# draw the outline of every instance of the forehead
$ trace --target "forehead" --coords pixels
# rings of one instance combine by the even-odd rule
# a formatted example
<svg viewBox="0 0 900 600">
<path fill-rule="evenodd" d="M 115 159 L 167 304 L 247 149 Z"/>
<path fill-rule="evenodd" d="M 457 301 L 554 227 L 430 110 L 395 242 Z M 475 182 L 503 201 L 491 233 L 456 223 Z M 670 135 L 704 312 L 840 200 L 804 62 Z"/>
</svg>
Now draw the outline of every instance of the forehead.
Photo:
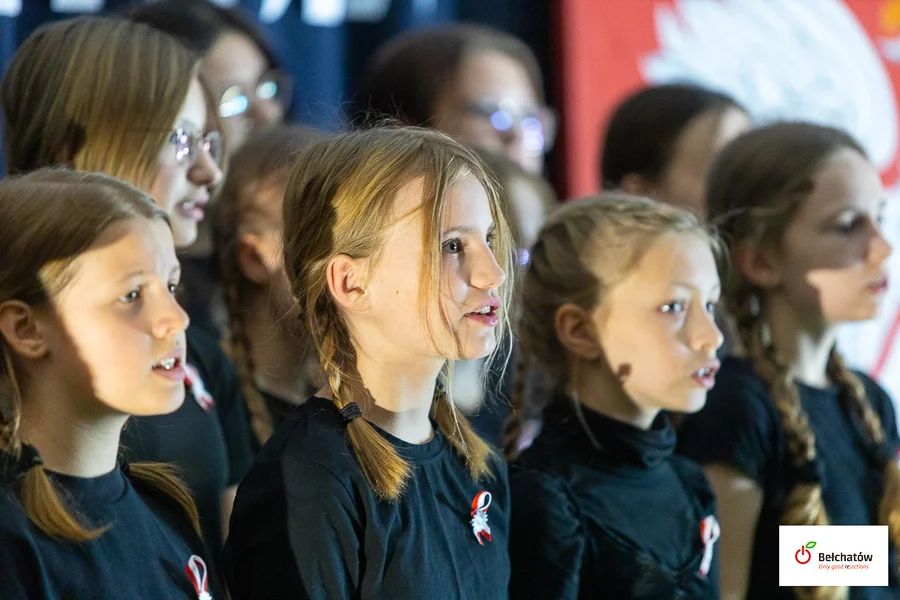
<svg viewBox="0 0 900 600">
<path fill-rule="evenodd" d="M 680 161 L 697 161 L 697 167 L 705 167 L 714 154 L 723 148 L 730 141 L 749 129 L 750 123 L 748 118 L 744 112 L 734 107 L 730 107 L 723 110 L 709 110 L 694 117 L 681 132 L 676 142 L 674 156 L 670 157 L 673 163 Z"/>
<path fill-rule="evenodd" d="M 226 86 L 236 84 L 255 85 L 268 66 L 267 59 L 253 40 L 246 35 L 235 31 L 228 31 L 221 35 L 203 60 L 204 72 L 218 86 Z"/>
<path fill-rule="evenodd" d="M 115 283 L 127 274 L 138 271 L 168 273 L 178 265 L 172 233 L 165 221 L 136 218 L 113 224 L 104 231 L 92 245 L 73 262 L 75 272 L 71 286 L 78 286 L 80 282 L 92 287 Z"/>
<path fill-rule="evenodd" d="M 177 126 L 187 127 L 201 131 L 205 129 L 207 120 L 207 105 L 205 93 L 197 78 L 192 79 L 185 101 L 181 109 L 174 125 Z"/>
<path fill-rule="evenodd" d="M 884 199 L 884 190 L 878 174 L 875 169 L 867 159 L 854 150 L 845 149 L 838 152 L 824 163 L 814 175 L 812 192 L 805 198 L 796 217 L 797 221 L 816 219 L 850 208 L 855 208 L 866 211 L 873 211 L 879 208 Z"/>
<path fill-rule="evenodd" d="M 459 94 L 467 100 L 472 101 L 483 98 L 510 98 L 533 104 L 537 102 L 533 85 L 524 66 L 508 55 L 494 51 L 472 53 L 465 57 L 460 64 L 456 80 L 456 86 Z"/>
</svg>

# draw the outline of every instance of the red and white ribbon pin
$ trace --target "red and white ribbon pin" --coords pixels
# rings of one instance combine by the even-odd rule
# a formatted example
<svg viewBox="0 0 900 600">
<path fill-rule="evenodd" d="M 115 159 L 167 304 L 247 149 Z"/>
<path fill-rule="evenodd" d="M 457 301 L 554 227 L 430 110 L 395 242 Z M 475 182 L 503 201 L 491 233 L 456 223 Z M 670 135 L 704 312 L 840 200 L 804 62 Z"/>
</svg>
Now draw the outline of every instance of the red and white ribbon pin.
<svg viewBox="0 0 900 600">
<path fill-rule="evenodd" d="M 194 397 L 197 402 L 205 412 L 209 412 L 215 404 L 214 399 L 205 387 L 204 383 L 198 371 L 191 365 L 185 362 L 183 366 L 185 373 L 185 381 L 190 388 Z"/>
<path fill-rule="evenodd" d="M 704 552 L 699 570 L 699 574 L 703 579 L 707 576 L 710 569 L 714 553 L 714 544 L 719 539 L 720 533 L 720 527 L 714 515 L 710 515 L 703 519 L 700 525 L 700 532 L 701 540 L 704 545 Z"/>
<path fill-rule="evenodd" d="M 186 568 L 186 572 L 188 577 L 192 583 L 198 596 L 198 600 L 214 600 L 208 590 L 208 573 L 206 565 L 203 559 L 196 555 L 192 555 L 189 559 Z"/>
<path fill-rule="evenodd" d="M 488 522 L 488 517 L 487 512 L 491 503 L 492 497 L 490 493 L 486 491 L 482 491 L 477 494 L 473 500 L 471 510 L 471 523 L 475 537 L 480 545 L 484 545 L 483 538 L 490 542 L 491 540 L 491 531 Z"/>
</svg>

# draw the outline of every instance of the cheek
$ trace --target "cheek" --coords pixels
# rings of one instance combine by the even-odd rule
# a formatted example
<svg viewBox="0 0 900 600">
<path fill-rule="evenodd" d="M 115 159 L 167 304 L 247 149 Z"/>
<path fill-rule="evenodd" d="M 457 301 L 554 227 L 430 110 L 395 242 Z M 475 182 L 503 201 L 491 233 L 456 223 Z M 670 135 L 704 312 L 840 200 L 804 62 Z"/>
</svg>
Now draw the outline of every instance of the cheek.
<svg viewBox="0 0 900 600">
<path fill-rule="evenodd" d="M 180 187 L 179 182 L 182 181 L 186 182 L 186 177 L 180 168 L 171 166 L 161 166 L 153 181 L 151 188 L 151 195 L 157 205 L 171 215 L 179 199 L 178 192 Z"/>
</svg>

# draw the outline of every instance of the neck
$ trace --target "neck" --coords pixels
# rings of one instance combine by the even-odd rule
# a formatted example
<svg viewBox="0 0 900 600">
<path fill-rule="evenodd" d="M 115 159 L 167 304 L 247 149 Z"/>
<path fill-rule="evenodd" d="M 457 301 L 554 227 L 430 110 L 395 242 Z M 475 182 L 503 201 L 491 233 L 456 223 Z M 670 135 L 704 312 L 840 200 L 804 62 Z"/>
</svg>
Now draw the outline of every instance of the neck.
<svg viewBox="0 0 900 600">
<path fill-rule="evenodd" d="M 22 390 L 23 399 L 20 439 L 38 449 L 47 470 L 67 475 L 87 478 L 98 477 L 112 471 L 116 465 L 121 431 L 128 417 L 101 407 L 100 403 L 92 398 L 73 398 L 71 393 L 48 378 L 36 380 Z"/>
<path fill-rule="evenodd" d="M 614 373 L 610 369 L 596 361 L 586 362 L 578 360 L 571 361 L 569 392 L 574 394 L 576 400 L 588 408 L 616 420 L 647 431 L 660 411 L 655 408 L 644 408 L 637 405 L 628 395 Z"/>
<path fill-rule="evenodd" d="M 836 340 L 836 329 L 818 317 L 812 318 L 806 313 L 800 314 L 786 303 L 775 298 L 766 305 L 766 313 L 770 327 L 772 343 L 780 358 L 791 368 L 795 379 L 805 384 L 822 388 L 829 384 L 826 372 L 829 357 Z"/>
<path fill-rule="evenodd" d="M 404 441 L 415 444 L 428 442 L 434 434 L 430 418 L 430 414 L 434 397 L 436 381 L 442 366 L 442 361 L 433 360 L 423 365 L 393 363 L 357 348 L 357 368 L 364 385 L 374 402 L 368 405 L 366 418 L 387 432 Z"/>
<path fill-rule="evenodd" d="M 282 318 L 273 316 L 267 298 L 258 298 L 244 314 L 244 329 L 250 345 L 249 349 L 255 368 L 255 378 L 258 385 L 274 395 L 296 404 L 302 404 L 307 398 L 311 375 L 307 366 L 310 361 L 296 359 L 305 354 L 299 339 L 284 322 Z"/>
</svg>

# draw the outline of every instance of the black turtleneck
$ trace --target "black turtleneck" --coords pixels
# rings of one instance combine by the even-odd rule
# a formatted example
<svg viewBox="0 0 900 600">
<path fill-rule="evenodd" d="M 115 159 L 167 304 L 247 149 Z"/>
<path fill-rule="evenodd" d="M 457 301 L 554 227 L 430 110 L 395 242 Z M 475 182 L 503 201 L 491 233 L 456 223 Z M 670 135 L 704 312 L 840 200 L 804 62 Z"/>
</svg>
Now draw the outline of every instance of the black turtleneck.
<svg viewBox="0 0 900 600">
<path fill-rule="evenodd" d="M 675 431 L 666 415 L 660 415 L 646 431 L 582 407 L 584 425 L 579 419 L 569 398 L 557 397 L 545 412 L 543 430 L 532 446 L 515 462 L 510 471 L 512 505 L 510 542 L 512 570 L 510 598 L 552 598 L 556 600 L 599 597 L 641 599 L 674 598 L 718 599 L 718 566 L 714 551 L 707 576 L 699 574 L 705 546 L 701 540 L 701 521 L 715 513 L 712 491 L 699 466 L 673 454 L 676 443 Z M 600 446 L 594 446 L 587 429 Z"/>
</svg>

